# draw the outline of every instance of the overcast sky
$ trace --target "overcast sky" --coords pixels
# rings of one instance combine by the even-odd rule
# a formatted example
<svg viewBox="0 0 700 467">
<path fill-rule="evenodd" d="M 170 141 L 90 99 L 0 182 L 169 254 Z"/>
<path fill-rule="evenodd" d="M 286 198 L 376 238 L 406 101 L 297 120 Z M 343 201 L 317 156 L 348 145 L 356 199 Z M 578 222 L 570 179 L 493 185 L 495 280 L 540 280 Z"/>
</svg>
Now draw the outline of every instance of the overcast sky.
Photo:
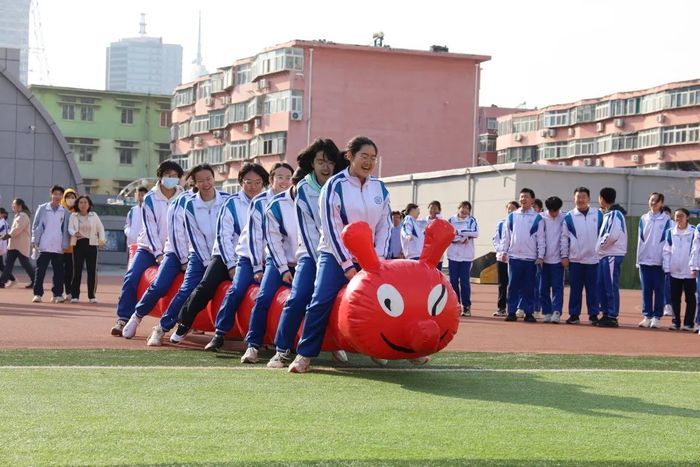
<svg viewBox="0 0 700 467">
<path fill-rule="evenodd" d="M 105 49 L 112 41 L 137 36 L 141 11 L 147 13 L 147 34 L 183 46 L 183 74 L 186 81 L 196 54 L 197 12 L 201 7 L 203 24 L 202 41 L 204 61 L 210 71 L 240 58 L 256 54 L 265 47 L 295 39 L 325 39 L 336 42 L 371 45 L 373 32 L 384 31 L 385 43 L 397 48 L 427 49 L 432 44 L 447 45 L 451 52 L 491 55 L 492 60 L 483 64 L 480 105 L 516 106 L 524 101 L 530 107 L 569 102 L 619 91 L 639 89 L 681 80 L 700 78 L 700 1 L 671 0 L 646 2 L 621 0 L 556 1 L 542 0 L 502 0 L 485 2 L 352 0 L 348 1 L 310 0 L 291 1 L 271 0 L 226 1 L 222 0 L 177 1 L 173 0 L 34 0 L 38 7 L 48 74 L 42 73 L 37 49 L 30 56 L 30 83 L 105 89 Z M 30 44 L 37 44 L 31 33 Z"/>
</svg>

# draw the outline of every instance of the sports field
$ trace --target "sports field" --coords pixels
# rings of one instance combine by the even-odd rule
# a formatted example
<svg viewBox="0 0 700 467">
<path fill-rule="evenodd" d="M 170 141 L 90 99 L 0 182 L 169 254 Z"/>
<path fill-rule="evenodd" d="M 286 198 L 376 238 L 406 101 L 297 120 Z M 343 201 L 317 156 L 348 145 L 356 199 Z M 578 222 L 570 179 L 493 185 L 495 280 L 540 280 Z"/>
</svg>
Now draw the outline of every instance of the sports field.
<svg viewBox="0 0 700 467">
<path fill-rule="evenodd" d="M 514 354 L 446 353 L 437 355 L 430 366 L 419 370 L 397 362 L 387 369 L 376 368 L 366 359 L 354 356 L 350 365 L 334 368 L 329 360 L 320 359 L 318 372 L 303 375 L 240 365 L 238 351 L 214 357 L 199 351 L 167 350 L 158 353 L 141 350 L 0 350 L 0 460 L 2 465 L 154 465 L 294 464 L 535 465 L 697 465 L 700 458 L 696 437 L 700 434 L 700 358 L 681 358 Z"/>
</svg>

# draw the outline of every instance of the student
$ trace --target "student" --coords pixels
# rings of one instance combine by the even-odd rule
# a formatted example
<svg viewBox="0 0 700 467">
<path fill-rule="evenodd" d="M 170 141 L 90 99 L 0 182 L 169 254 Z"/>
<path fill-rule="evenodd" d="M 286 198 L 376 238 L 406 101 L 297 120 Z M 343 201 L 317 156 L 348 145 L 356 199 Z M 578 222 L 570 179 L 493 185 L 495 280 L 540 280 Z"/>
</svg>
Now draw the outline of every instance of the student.
<svg viewBox="0 0 700 467">
<path fill-rule="evenodd" d="M 671 227 L 671 219 L 661 211 L 663 205 L 664 197 L 662 193 L 651 192 L 648 203 L 650 210 L 640 217 L 636 262 L 640 275 L 643 299 L 642 308 L 643 320 L 639 323 L 639 327 L 652 328 L 661 328 L 660 321 L 662 316 L 665 296 L 664 292 L 665 278 L 663 267 L 663 247 L 667 232 Z"/>
<path fill-rule="evenodd" d="M 34 296 L 32 302 L 37 303 L 41 302 L 44 291 L 43 280 L 50 262 L 53 270 L 53 303 L 64 303 L 63 290 L 64 275 L 63 264 L 63 251 L 67 247 L 69 238 L 67 225 L 70 213 L 60 204 L 65 190 L 60 185 L 53 185 L 50 190 L 50 201 L 38 206 L 32 227 L 32 244 L 38 252 L 37 267 L 34 285 Z"/>
<path fill-rule="evenodd" d="M 319 203 L 320 207 L 322 231 L 319 248 L 320 252 L 313 295 L 306 312 L 301 339 L 297 348 L 298 355 L 289 367 L 289 372 L 304 373 L 310 370 L 311 358 L 317 357 L 320 352 L 329 316 L 339 290 L 353 278 L 358 271 L 358 267 L 354 263 L 351 255 L 341 240 L 341 231 L 348 224 L 359 221 L 367 222 L 373 230 L 375 249 L 379 258 L 384 259 L 388 253 L 389 240 L 391 227 L 389 194 L 382 181 L 370 176 L 377 162 L 377 146 L 372 140 L 362 135 L 354 138 L 348 143 L 345 154 L 350 163 L 349 167 L 331 178 L 322 189 Z"/>
<path fill-rule="evenodd" d="M 9 232 L 9 225 L 7 222 L 8 213 L 4 208 L 0 207 L 0 273 L 4 272 L 5 264 L 4 258 L 7 252 L 8 248 L 8 240 L 5 239 L 5 237 Z M 16 282 L 16 278 L 10 273 L 7 283 L 0 283 L 0 288 L 9 287 L 12 283 Z"/>
<path fill-rule="evenodd" d="M 542 276 L 542 265 L 537 267 L 535 281 L 536 285 L 534 293 L 534 311 L 533 315 L 538 319 L 542 317 L 542 307 L 540 293 L 541 284 Z M 544 206 L 543 202 L 538 198 L 536 198 L 533 203 L 533 208 L 536 212 L 540 214 L 543 212 Z M 524 317 L 524 315 L 520 315 L 517 317 Z"/>
<path fill-rule="evenodd" d="M 478 237 L 479 231 L 476 219 L 471 216 L 472 206 L 469 201 L 462 201 L 458 207 L 457 214 L 449 218 L 448 222 L 455 228 L 455 237 L 447 250 L 448 266 L 450 282 L 457 295 L 462 308 L 461 315 L 465 317 L 471 316 L 471 301 L 470 272 L 475 253 L 474 239 Z"/>
<path fill-rule="evenodd" d="M 413 260 L 418 260 L 423 246 L 425 228 L 428 226 L 426 221 L 421 222 L 417 219 L 421 212 L 417 204 L 410 203 L 406 206 L 405 215 L 401 229 L 401 237 L 402 251 L 405 258 Z"/>
<path fill-rule="evenodd" d="M 139 235 L 143 225 L 143 219 L 142 214 L 143 202 L 148 190 L 145 186 L 139 186 L 135 194 L 135 200 L 137 204 L 135 205 L 129 210 L 124 227 L 124 231 L 128 247 L 137 243 Z"/>
<path fill-rule="evenodd" d="M 582 307 L 582 295 L 585 288 L 586 304 L 590 323 L 598 321 L 599 304 L 597 295 L 598 269 L 598 257 L 596 251 L 598 233 L 602 225 L 603 213 L 590 207 L 590 192 L 585 186 L 574 189 L 574 199 L 575 207 L 564 216 L 561 241 L 561 261 L 564 267 L 569 269 L 570 292 L 569 297 L 569 317 L 566 321 L 567 324 L 579 324 Z"/>
<path fill-rule="evenodd" d="M 619 289 L 621 266 L 627 251 L 627 234 L 625 216 L 626 212 L 620 205 L 616 204 L 616 192 L 614 188 L 607 187 L 600 190 L 599 203 L 604 213 L 603 222 L 599 231 L 596 250 L 599 258 L 598 279 L 598 294 L 602 316 L 594 325 L 601 327 L 619 327 L 618 321 L 620 302 L 620 296 Z"/>
<path fill-rule="evenodd" d="M 4 269 L 0 275 L 0 288 L 4 288 L 10 279 L 14 277 L 12 273 L 15 261 L 19 259 L 21 265 L 29 276 L 30 282 L 25 288 L 30 289 L 34 288 L 35 271 L 29 259 L 30 249 L 31 223 L 30 220 L 31 212 L 22 199 L 16 198 L 12 204 L 12 208 L 14 215 L 12 225 L 8 233 L 2 236 L 2 240 L 9 240 L 7 248 L 7 261 Z"/>
<path fill-rule="evenodd" d="M 64 278 L 64 301 L 70 301 L 71 297 L 71 289 L 73 277 L 73 246 L 69 242 L 68 246 L 63 252 Z M 77 205 L 76 206 L 77 194 L 72 188 L 67 188 L 64 193 L 61 203 L 64 208 L 69 214 L 69 215 L 76 211 Z"/>
<path fill-rule="evenodd" d="M 93 211 L 94 205 L 89 196 L 83 195 L 77 198 L 77 210 L 70 215 L 68 231 L 71 236 L 70 243 L 74 248 L 73 255 L 73 275 L 71 287 L 71 303 L 77 303 L 79 299 L 83 265 L 86 265 L 88 277 L 87 282 L 88 287 L 87 291 L 89 303 L 97 303 L 96 297 L 97 275 L 96 276 L 98 248 L 104 246 L 106 240 L 104 227 L 98 215 Z"/>
<path fill-rule="evenodd" d="M 692 277 L 694 277 L 696 281 L 696 291 L 700 289 L 700 228 L 696 227 L 692 245 L 689 263 Z M 696 305 L 696 312 L 694 332 L 700 333 L 700 314 L 697 310 L 698 308 Z"/>
<path fill-rule="evenodd" d="M 434 200 L 429 203 L 428 208 L 429 212 L 425 219 L 428 225 L 434 220 L 441 218 L 441 204 L 438 200 Z M 437 265 L 437 269 L 442 272 L 443 265 L 445 254 Z"/>
<path fill-rule="evenodd" d="M 670 276 L 671 295 L 674 318 L 669 330 L 677 330 L 692 331 L 695 318 L 697 304 L 696 300 L 696 281 L 691 270 L 690 255 L 696 228 L 688 224 L 689 212 L 684 208 L 677 208 L 674 214 L 676 225 L 667 231 L 666 241 L 664 245 L 663 256 L 663 264 L 664 272 Z M 681 296 L 685 294 L 686 312 L 681 324 Z"/>
<path fill-rule="evenodd" d="M 509 214 L 506 221 L 500 252 L 500 261 L 507 261 L 509 266 L 508 299 L 508 312 L 504 321 L 517 321 L 516 310 L 522 310 L 525 322 L 537 322 L 533 315 L 534 309 L 534 298 L 536 267 L 542 264 L 545 252 L 545 245 L 544 224 L 540 215 L 532 208 L 535 197 L 534 191 L 528 188 L 522 188 L 519 199 L 521 208 Z"/>
<path fill-rule="evenodd" d="M 392 225 L 390 241 L 389 254 L 388 259 L 397 259 L 404 258 L 402 251 L 401 238 L 401 233 L 402 215 L 400 211 L 392 211 L 391 216 Z"/>
<path fill-rule="evenodd" d="M 671 317 L 675 315 L 674 314 L 672 306 L 671 291 L 671 277 L 669 273 L 665 273 L 664 292 L 664 301 L 663 316 L 667 316 Z M 662 208 L 662 212 L 668 216 L 669 218 L 673 220 L 674 216 L 673 212 L 669 206 L 664 205 Z"/>
<path fill-rule="evenodd" d="M 263 278 L 263 267 L 265 259 L 264 251 L 263 222 L 265 208 L 274 195 L 281 193 L 290 186 L 293 170 L 290 164 L 279 162 L 274 164 L 269 176 L 270 188 L 257 195 L 250 203 L 247 222 L 240 235 L 235 251 L 237 258 L 237 264 L 232 283 L 225 296 L 215 320 L 215 335 L 205 349 L 215 351 L 223 345 L 225 335 L 233 328 L 235 315 L 245 296 L 247 290 L 253 282 L 260 283 Z M 189 328 L 193 321 L 182 312 L 177 333 L 181 332 L 180 327 Z"/>
<path fill-rule="evenodd" d="M 344 169 L 346 164 L 334 142 L 329 139 L 315 141 L 310 147 L 301 152 L 297 160 L 303 178 L 296 185 L 295 210 L 300 240 L 296 255 L 297 259 L 297 267 L 293 280 L 291 292 L 282 311 L 275 338 L 276 353 L 266 365 L 270 368 L 285 368 L 293 359 L 292 350 L 296 336 L 312 297 L 316 272 L 316 263 L 319 255 L 318 250 L 321 233 L 321 216 L 319 206 L 319 200 L 322 188 L 332 176 Z M 347 361 L 347 356 L 344 351 L 333 352 L 334 359 L 341 362 Z"/>
<path fill-rule="evenodd" d="M 493 316 L 501 317 L 505 317 L 507 313 L 507 294 L 509 274 L 508 273 L 508 262 L 498 258 L 503 258 L 501 250 L 506 218 L 497 223 L 495 234 L 492 238 L 492 243 L 496 255 L 496 259 L 498 283 L 498 288 L 497 311 L 493 313 Z M 510 201 L 506 206 L 506 211 L 507 215 L 521 207 L 517 201 Z"/>
<path fill-rule="evenodd" d="M 564 270 L 561 260 L 561 244 L 564 216 L 561 212 L 563 202 L 558 196 L 552 196 L 545 200 L 546 210 L 540 214 L 544 222 L 545 240 L 545 254 L 541 270 L 539 290 L 544 323 L 559 323 L 563 306 Z"/>
<path fill-rule="evenodd" d="M 158 181 L 151 191 L 145 196 L 142 209 L 143 219 L 143 227 L 139 234 L 137 242 L 138 248 L 125 275 L 117 307 L 117 320 L 111 331 L 112 336 L 122 336 L 123 328 L 134 312 L 137 302 L 137 290 L 140 279 L 146 269 L 152 266 L 160 265 L 164 258 L 163 247 L 166 241 L 168 232 L 167 225 L 167 215 L 170 204 L 183 191 L 180 182 L 184 172 L 178 163 L 169 160 L 161 163 L 158 167 L 156 173 Z"/>
</svg>

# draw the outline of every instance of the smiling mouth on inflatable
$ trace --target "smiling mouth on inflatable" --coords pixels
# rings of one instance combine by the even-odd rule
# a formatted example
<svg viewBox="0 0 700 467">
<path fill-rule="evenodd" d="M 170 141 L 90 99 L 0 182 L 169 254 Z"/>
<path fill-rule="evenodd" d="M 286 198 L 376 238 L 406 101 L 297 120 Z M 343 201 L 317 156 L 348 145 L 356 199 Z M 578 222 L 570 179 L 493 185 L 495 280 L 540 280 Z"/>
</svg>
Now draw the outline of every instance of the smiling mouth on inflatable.
<svg viewBox="0 0 700 467">
<path fill-rule="evenodd" d="M 382 333 L 380 333 L 380 335 L 384 341 L 388 346 L 394 350 L 405 353 L 416 353 L 413 349 L 405 347 L 400 346 L 393 343 Z"/>
<path fill-rule="evenodd" d="M 444 337 L 448 334 L 449 330 L 446 330 L 440 338 L 439 340 L 442 341 L 440 340 L 444 339 Z"/>
</svg>

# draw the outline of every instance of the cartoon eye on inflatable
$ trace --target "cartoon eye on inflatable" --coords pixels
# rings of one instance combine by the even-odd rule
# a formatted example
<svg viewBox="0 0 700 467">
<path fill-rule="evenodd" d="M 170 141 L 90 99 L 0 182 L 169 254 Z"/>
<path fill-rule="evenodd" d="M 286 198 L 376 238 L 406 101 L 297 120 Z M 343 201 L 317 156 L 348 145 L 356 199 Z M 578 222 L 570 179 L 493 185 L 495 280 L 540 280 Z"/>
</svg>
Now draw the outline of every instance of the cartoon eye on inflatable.
<svg viewBox="0 0 700 467">
<path fill-rule="evenodd" d="M 377 299 L 383 311 L 391 317 L 398 317 L 404 312 L 404 304 L 402 296 L 396 288 L 389 284 L 382 284 L 377 290 Z"/>
<path fill-rule="evenodd" d="M 447 290 L 444 284 L 437 284 L 431 291 L 428 296 L 428 311 L 431 316 L 436 316 L 440 314 L 444 309 L 447 303 L 448 293 L 447 295 Z"/>
</svg>

